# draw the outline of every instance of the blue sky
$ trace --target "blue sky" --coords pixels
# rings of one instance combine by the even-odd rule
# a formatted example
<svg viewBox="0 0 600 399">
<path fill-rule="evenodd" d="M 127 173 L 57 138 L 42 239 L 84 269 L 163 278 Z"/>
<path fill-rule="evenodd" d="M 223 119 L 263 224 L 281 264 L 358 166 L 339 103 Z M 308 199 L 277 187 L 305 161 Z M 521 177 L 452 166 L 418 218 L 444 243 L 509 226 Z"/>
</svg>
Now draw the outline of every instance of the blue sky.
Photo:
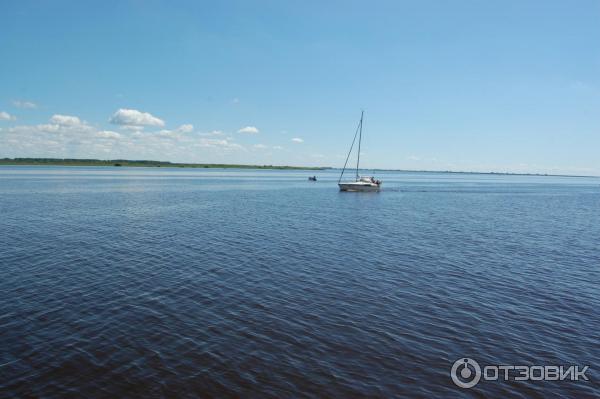
<svg viewBox="0 0 600 399">
<path fill-rule="evenodd" d="M 362 108 L 366 113 L 362 160 L 365 167 L 414 169 L 531 172 L 600 175 L 600 2 L 596 1 L 225 1 L 221 2 L 113 1 L 3 1 L 0 24 L 0 157 L 76 157 L 150 159 L 190 162 L 213 162 L 341 166 Z"/>
</svg>

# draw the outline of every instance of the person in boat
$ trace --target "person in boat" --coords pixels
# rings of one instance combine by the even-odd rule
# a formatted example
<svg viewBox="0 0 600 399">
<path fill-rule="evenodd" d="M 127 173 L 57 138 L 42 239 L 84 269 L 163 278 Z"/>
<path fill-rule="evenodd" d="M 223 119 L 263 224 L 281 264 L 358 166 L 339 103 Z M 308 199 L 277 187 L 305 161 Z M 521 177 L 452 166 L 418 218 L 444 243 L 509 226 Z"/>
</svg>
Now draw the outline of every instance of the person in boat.
<svg viewBox="0 0 600 399">
<path fill-rule="evenodd" d="M 369 178 L 371 179 L 371 183 L 377 184 L 376 183 L 376 182 L 374 178 L 374 177 Z"/>
</svg>

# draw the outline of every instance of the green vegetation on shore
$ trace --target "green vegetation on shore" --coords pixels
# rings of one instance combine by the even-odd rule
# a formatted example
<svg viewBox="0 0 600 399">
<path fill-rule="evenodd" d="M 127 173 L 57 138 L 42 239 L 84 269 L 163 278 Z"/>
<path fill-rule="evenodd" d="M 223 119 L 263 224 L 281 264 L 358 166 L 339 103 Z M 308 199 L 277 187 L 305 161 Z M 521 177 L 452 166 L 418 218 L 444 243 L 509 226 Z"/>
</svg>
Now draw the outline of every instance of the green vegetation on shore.
<svg viewBox="0 0 600 399">
<path fill-rule="evenodd" d="M 205 164 L 183 163 L 175 163 L 159 161 L 145 160 L 126 160 L 120 159 L 110 160 L 88 159 L 71 159 L 49 158 L 4 158 L 0 160 L 0 165 L 43 165 L 66 166 L 108 166 L 117 167 L 121 166 L 130 167 L 169 167 L 192 168 L 214 168 L 259 169 L 281 169 L 304 170 L 319 170 L 330 169 L 325 167 L 302 167 L 288 166 L 266 165 L 246 165 L 224 164 Z"/>
</svg>

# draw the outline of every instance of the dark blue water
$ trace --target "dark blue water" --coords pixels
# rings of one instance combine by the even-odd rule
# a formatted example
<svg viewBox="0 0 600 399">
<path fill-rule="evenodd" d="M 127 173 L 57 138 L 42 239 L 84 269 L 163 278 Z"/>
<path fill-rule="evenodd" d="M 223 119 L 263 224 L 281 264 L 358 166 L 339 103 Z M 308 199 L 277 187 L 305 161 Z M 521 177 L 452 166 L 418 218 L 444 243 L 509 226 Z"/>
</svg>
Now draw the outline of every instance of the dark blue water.
<svg viewBox="0 0 600 399">
<path fill-rule="evenodd" d="M 600 179 L 411 173 L 380 173 L 385 189 L 380 193 L 338 193 L 335 172 L 318 172 L 319 182 L 307 182 L 310 172 L 118 168 L 1 167 L 0 178 L 0 397 L 408 397 L 600 397 Z M 591 381 L 481 382 L 471 390 L 455 387 L 449 375 L 453 362 L 467 356 L 483 364 L 588 365 Z"/>
</svg>

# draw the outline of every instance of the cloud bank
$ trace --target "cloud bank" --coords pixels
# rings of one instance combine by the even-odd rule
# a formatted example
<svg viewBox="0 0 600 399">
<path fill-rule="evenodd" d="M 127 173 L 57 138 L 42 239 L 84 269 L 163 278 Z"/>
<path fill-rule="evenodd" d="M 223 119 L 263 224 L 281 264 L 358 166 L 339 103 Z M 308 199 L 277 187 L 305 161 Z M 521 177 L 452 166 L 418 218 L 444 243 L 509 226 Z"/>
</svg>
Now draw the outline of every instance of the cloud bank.
<svg viewBox="0 0 600 399">
<path fill-rule="evenodd" d="M 15 157 L 95 158 L 102 159 L 110 159 L 125 158 L 204 162 L 223 162 L 234 153 L 245 153 L 247 149 L 230 138 L 221 138 L 222 132 L 218 131 L 207 133 L 195 132 L 193 124 L 184 124 L 173 130 L 162 129 L 157 131 L 143 131 L 128 129 L 118 132 L 102 129 L 87 123 L 76 116 L 56 114 L 50 117 L 47 123 L 27 125 L 19 125 L 0 129 L 0 156 Z M 142 115 L 143 123 L 153 120 Z M 130 123 L 135 122 L 131 119 L 124 118 L 123 122 Z M 124 113 L 129 116 L 140 117 L 135 113 Z M 121 117 L 125 114 L 116 112 Z"/>
</svg>

